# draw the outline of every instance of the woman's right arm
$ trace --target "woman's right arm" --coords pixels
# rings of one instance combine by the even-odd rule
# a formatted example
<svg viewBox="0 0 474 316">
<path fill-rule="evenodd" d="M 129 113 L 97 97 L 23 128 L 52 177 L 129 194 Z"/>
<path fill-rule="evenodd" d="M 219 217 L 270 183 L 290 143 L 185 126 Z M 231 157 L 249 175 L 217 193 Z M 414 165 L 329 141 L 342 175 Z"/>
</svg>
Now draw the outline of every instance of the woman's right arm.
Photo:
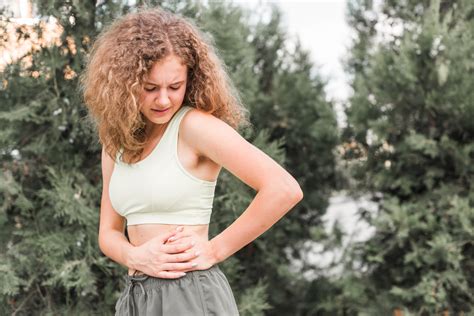
<svg viewBox="0 0 474 316">
<path fill-rule="evenodd" d="M 124 218 L 117 213 L 112 207 L 109 195 L 109 184 L 114 166 L 114 161 L 102 148 L 101 160 L 103 184 L 100 211 L 100 218 L 98 242 L 100 249 L 103 253 L 105 255 L 121 265 L 131 268 L 130 254 L 133 250 L 134 246 L 130 244 L 124 234 L 125 224 Z"/>
<path fill-rule="evenodd" d="M 165 245 L 166 241 L 180 231 L 171 231 L 164 234 L 147 242 L 140 247 L 136 247 L 129 243 L 124 234 L 125 222 L 124 218 L 113 209 L 109 195 L 109 183 L 114 167 L 114 160 L 102 149 L 101 159 L 103 182 L 103 187 L 101 200 L 98 245 L 103 254 L 118 263 L 129 268 L 141 271 L 149 275 L 156 276 L 163 278 L 176 278 L 182 276 L 182 270 L 188 269 L 192 267 L 190 260 L 196 257 L 194 252 L 183 252 L 193 247 L 193 244 L 187 244 Z"/>
</svg>

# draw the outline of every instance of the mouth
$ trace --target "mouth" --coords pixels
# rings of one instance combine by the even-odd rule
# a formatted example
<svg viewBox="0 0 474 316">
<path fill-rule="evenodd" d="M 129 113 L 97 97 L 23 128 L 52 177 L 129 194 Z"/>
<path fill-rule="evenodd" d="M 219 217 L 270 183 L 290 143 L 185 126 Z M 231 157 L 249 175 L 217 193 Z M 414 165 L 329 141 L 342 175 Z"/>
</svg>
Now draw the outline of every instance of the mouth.
<svg viewBox="0 0 474 316">
<path fill-rule="evenodd" d="M 160 113 L 163 113 L 169 110 L 169 108 L 162 110 L 156 109 L 152 109 L 152 111 Z"/>
</svg>

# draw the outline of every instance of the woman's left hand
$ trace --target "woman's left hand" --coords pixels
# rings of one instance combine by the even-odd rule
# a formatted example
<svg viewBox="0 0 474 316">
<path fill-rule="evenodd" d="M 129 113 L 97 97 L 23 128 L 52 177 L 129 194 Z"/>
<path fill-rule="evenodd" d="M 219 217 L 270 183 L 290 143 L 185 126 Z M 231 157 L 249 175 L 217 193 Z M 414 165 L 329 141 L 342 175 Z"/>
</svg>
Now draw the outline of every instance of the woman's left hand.
<svg viewBox="0 0 474 316">
<path fill-rule="evenodd" d="M 174 234 L 175 235 L 167 240 L 164 244 L 176 244 L 190 242 L 194 241 L 195 245 L 191 248 L 184 252 L 188 252 L 192 251 L 200 254 L 195 258 L 190 261 L 197 264 L 194 268 L 181 271 L 183 272 L 187 272 L 195 270 L 204 270 L 208 269 L 217 263 L 218 261 L 215 255 L 215 252 L 210 241 L 204 239 L 195 233 L 191 231 L 185 231 Z"/>
</svg>

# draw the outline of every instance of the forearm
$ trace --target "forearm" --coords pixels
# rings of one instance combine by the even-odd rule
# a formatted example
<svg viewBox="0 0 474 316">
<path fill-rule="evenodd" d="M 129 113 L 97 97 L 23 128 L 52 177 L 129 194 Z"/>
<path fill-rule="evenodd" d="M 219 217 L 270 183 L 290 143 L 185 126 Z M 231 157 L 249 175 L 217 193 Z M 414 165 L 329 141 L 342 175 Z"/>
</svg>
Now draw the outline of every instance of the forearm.
<svg viewBox="0 0 474 316">
<path fill-rule="evenodd" d="M 119 231 L 110 229 L 99 234 L 99 247 L 103 254 L 121 265 L 129 268 L 133 268 L 133 265 L 131 261 L 132 256 L 131 253 L 135 247 L 131 244 L 129 242 L 123 233 Z"/>
<path fill-rule="evenodd" d="M 281 187 L 273 187 L 269 186 L 259 191 L 253 200 L 239 218 L 238 218 L 228 227 L 210 241 L 218 263 L 223 261 L 261 235 L 273 225 L 298 203 L 302 198 L 302 192 L 297 190 L 282 189 Z"/>
</svg>

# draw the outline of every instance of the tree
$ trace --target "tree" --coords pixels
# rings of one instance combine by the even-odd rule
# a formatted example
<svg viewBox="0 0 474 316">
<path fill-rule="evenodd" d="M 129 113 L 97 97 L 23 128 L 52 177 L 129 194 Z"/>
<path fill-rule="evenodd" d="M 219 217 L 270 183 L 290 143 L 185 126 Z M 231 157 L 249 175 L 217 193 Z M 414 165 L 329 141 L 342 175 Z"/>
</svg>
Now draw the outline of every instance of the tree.
<svg viewBox="0 0 474 316">
<path fill-rule="evenodd" d="M 256 278 L 260 275 L 270 276 L 270 284 L 288 284 L 284 287 L 269 287 L 269 302 L 276 308 L 269 313 L 282 315 L 306 313 L 306 302 L 316 299 L 303 273 L 317 268 L 305 260 L 302 254 L 310 251 L 312 242 L 325 238 L 321 218 L 327 207 L 330 193 L 336 185 L 336 177 L 334 149 L 339 140 L 336 118 L 332 103 L 327 101 L 324 90 L 325 82 L 317 75 L 308 53 L 297 40 L 293 43 L 281 23 L 282 12 L 275 6 L 268 6 L 260 16 L 268 16 L 268 22 L 262 19 L 255 24 L 251 44 L 255 49 L 254 72 L 259 84 L 254 103 L 250 103 L 255 130 L 268 130 L 272 141 L 281 140 L 285 155 L 284 165 L 299 182 L 305 193 L 305 197 L 294 210 L 289 213 L 279 222 L 272 227 L 271 231 L 253 244 L 257 247 L 252 268 Z M 288 268 L 294 260 L 302 260 L 302 267 L 298 274 L 291 272 Z M 259 266 L 257 262 L 266 262 Z"/>
<path fill-rule="evenodd" d="M 93 310 L 99 314 L 110 314 L 118 297 L 126 270 L 101 254 L 97 242 L 101 187 L 100 145 L 88 121 L 78 86 L 78 76 L 95 35 L 116 16 L 138 9 L 127 1 L 74 2 L 58 1 L 36 1 L 41 22 L 30 30 L 20 25 L 17 35 L 22 39 L 38 37 L 38 41 L 27 54 L 3 70 L 0 99 L 0 144 L 3 169 L 0 175 L 0 249 L 0 284 L 0 315 L 19 311 L 28 314 L 42 313 L 77 314 Z M 310 199 L 291 213 L 269 231 L 221 264 L 232 285 L 242 315 L 286 314 L 301 311 L 301 292 L 307 288 L 307 281 L 289 270 L 292 257 L 298 257 L 302 243 L 314 237 L 310 228 L 317 223 L 327 204 L 327 195 L 333 180 L 332 149 L 336 140 L 336 124 L 330 103 L 324 101 L 323 83 L 312 74 L 308 54 L 298 46 L 294 52 L 287 51 L 282 43 L 265 40 L 282 35 L 278 11 L 268 26 L 263 21 L 256 26 L 248 24 L 250 13 L 230 3 L 211 2 L 205 5 L 198 1 L 149 1 L 151 6 L 158 5 L 194 20 L 214 41 L 244 102 L 249 107 L 254 130 L 244 130 L 244 136 L 256 146 L 285 166 L 297 178 Z M 210 239 L 225 228 L 245 210 L 254 195 L 253 190 L 224 170 L 219 177 L 210 230 Z M 51 16 L 56 18 L 60 32 L 57 41 L 47 44 L 42 27 Z M 268 56 L 258 55 L 259 48 L 266 49 Z M 264 72 L 254 65 L 267 63 Z M 274 63 L 269 63 L 268 55 L 279 59 Z M 307 158 L 317 154 L 320 158 L 317 162 Z"/>
<path fill-rule="evenodd" d="M 370 192 L 380 209 L 373 214 L 361 210 L 361 215 L 375 227 L 376 233 L 369 241 L 354 247 L 354 267 L 358 263 L 360 267 L 353 275 L 361 279 L 363 298 L 352 306 L 354 310 L 389 314 L 396 307 L 423 315 L 437 314 L 444 310 L 456 313 L 472 311 L 474 304 L 473 246 L 474 200 L 472 189 L 474 169 L 471 163 L 474 154 L 473 93 L 473 54 L 474 7 L 471 1 L 384 1 L 377 16 L 369 1 L 352 1 L 354 20 L 361 24 L 352 24 L 358 36 L 353 48 L 352 59 L 349 68 L 353 74 L 352 84 L 354 91 L 347 113 L 350 125 L 346 132 L 360 146 L 360 154 L 347 153 L 358 158 L 354 174 L 359 181 L 362 190 Z M 403 30 L 399 33 L 383 34 L 373 31 L 374 20 L 380 25 L 393 26 Z M 363 306 L 364 302 L 373 302 L 371 307 Z"/>
</svg>

